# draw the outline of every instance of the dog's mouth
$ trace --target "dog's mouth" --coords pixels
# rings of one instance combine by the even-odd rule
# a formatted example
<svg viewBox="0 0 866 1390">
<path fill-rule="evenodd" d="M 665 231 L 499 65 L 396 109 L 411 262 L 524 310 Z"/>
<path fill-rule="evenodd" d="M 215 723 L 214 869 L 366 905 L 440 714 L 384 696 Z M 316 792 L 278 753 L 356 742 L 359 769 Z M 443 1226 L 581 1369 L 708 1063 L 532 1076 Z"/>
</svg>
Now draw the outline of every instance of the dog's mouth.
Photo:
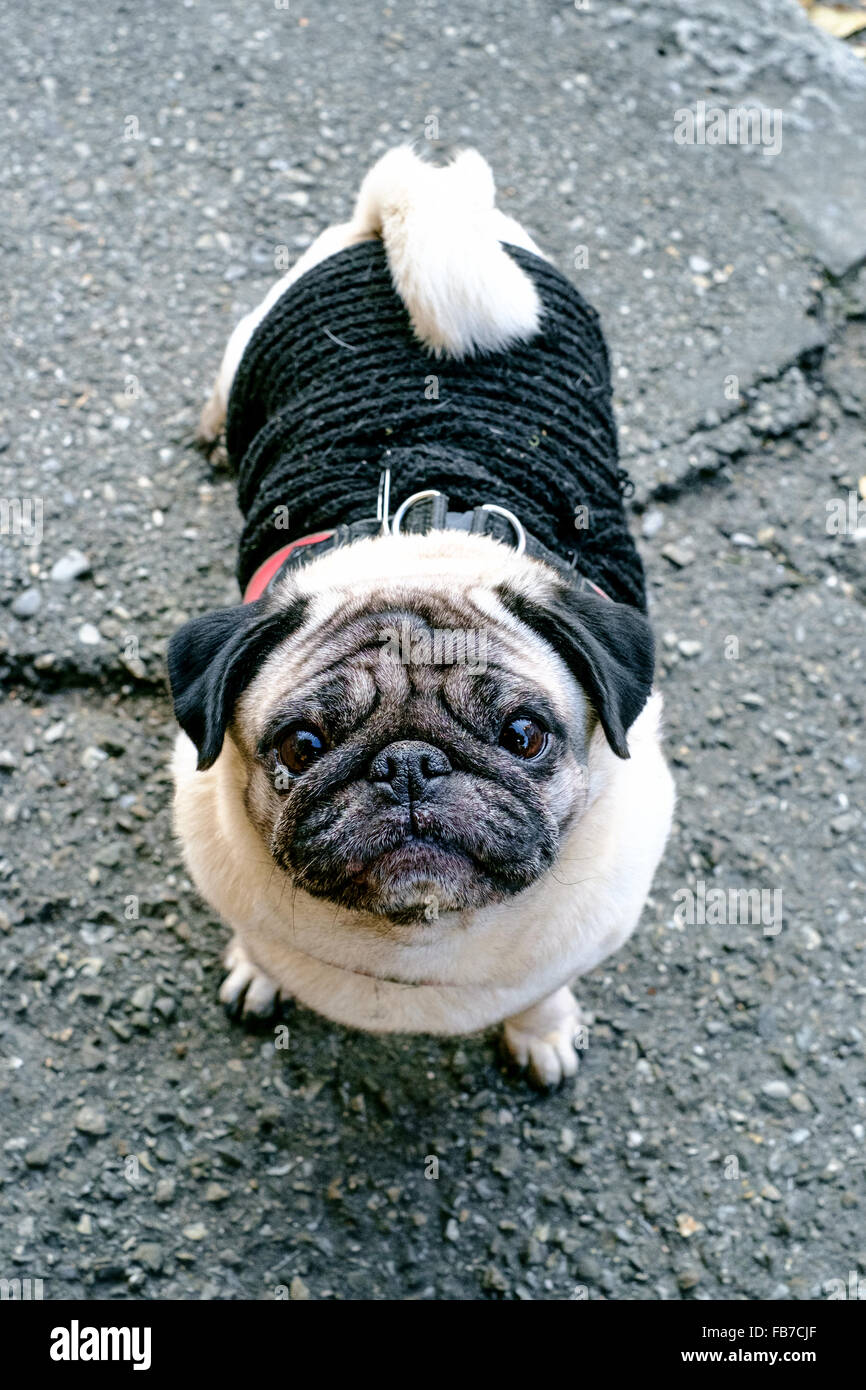
<svg viewBox="0 0 866 1390">
<path fill-rule="evenodd" d="M 355 860 L 349 862 L 346 867 L 350 876 L 361 881 L 369 879 L 371 875 L 391 878 L 403 874 L 413 875 L 429 873 L 437 877 L 460 865 L 477 865 L 474 857 L 469 851 L 428 836 L 408 833 L 402 842 L 384 849 L 367 861 Z"/>
<path fill-rule="evenodd" d="M 307 846 L 294 845 L 290 870 L 299 885 L 314 896 L 323 897 L 343 906 L 380 915 L 397 924 L 417 924 L 434 929 L 442 916 L 501 900 L 508 894 L 481 855 L 458 835 L 448 834 L 443 827 L 421 831 L 410 824 L 391 823 L 368 836 L 362 848 L 358 845 L 346 856 L 329 854 L 325 863 Z"/>
</svg>

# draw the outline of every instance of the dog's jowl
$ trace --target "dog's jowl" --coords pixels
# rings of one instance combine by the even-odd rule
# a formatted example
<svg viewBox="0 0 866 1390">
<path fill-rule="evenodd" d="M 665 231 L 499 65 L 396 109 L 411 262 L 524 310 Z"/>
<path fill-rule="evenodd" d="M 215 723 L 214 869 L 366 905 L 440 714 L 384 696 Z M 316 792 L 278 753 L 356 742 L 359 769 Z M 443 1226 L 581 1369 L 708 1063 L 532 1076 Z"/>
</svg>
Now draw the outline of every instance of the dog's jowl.
<svg viewBox="0 0 866 1390">
<path fill-rule="evenodd" d="M 660 747 L 661 696 L 653 690 L 653 647 L 640 562 L 626 524 L 605 344 L 596 314 L 518 224 L 495 209 L 491 171 L 474 151 L 436 169 L 401 148 L 384 157 L 362 184 L 352 222 L 327 229 L 231 337 L 200 429 L 206 443 L 224 433 L 244 516 L 238 572 L 242 602 L 188 622 L 170 642 L 169 669 L 180 732 L 175 753 L 176 823 L 187 863 L 202 894 L 233 930 L 221 998 L 249 1014 L 265 1014 L 289 996 L 335 1020 L 368 1030 L 463 1034 L 503 1020 L 510 1053 L 546 1085 L 574 1072 L 581 1016 L 569 984 L 620 946 L 635 928 L 668 832 L 674 793 Z"/>
</svg>

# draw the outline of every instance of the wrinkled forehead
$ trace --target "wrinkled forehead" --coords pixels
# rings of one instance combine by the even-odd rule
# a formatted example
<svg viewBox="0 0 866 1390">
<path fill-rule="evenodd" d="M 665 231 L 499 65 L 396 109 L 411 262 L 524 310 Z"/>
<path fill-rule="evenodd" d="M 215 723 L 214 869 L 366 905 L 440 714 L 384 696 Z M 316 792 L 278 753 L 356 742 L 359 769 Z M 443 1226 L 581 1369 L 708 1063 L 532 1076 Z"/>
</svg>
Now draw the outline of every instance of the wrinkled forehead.
<svg viewBox="0 0 866 1390">
<path fill-rule="evenodd" d="M 329 717 L 353 716 L 379 701 L 409 704 L 420 700 L 443 701 L 457 713 L 462 709 L 475 719 L 499 711 L 503 703 L 542 699 L 558 720 L 570 725 L 585 717 L 585 702 L 572 677 L 550 648 L 502 607 L 494 595 L 482 587 L 458 591 L 401 584 L 353 595 L 347 588 L 318 595 L 302 628 L 273 649 L 237 703 L 239 717 L 251 731 L 260 732 L 287 700 L 308 701 L 310 713 L 318 700 Z"/>
</svg>

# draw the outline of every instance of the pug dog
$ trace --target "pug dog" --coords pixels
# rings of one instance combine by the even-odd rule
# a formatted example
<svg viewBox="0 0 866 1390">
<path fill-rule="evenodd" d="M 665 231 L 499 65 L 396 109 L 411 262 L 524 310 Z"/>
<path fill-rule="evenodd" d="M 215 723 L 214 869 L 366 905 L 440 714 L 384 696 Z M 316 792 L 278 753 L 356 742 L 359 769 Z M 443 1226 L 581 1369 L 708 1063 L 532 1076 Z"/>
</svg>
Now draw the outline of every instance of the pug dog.
<svg viewBox="0 0 866 1390">
<path fill-rule="evenodd" d="M 495 208 L 492 172 L 475 150 L 437 168 L 404 147 L 387 153 L 364 179 L 351 222 L 326 229 L 231 335 L 199 432 L 209 446 L 224 432 L 245 519 L 238 572 L 244 602 L 190 620 L 170 639 L 167 662 L 179 732 L 173 761 L 176 829 L 189 871 L 203 897 L 233 931 L 220 998 L 241 1015 L 263 1017 L 289 998 L 344 1025 L 371 1031 L 465 1035 L 503 1021 L 507 1052 L 544 1087 L 574 1074 L 587 1025 L 569 985 L 623 945 L 637 923 L 670 827 L 675 792 L 660 744 L 662 697 L 653 688 L 653 649 L 641 567 L 625 518 L 606 350 L 596 314 L 515 221 Z"/>
</svg>

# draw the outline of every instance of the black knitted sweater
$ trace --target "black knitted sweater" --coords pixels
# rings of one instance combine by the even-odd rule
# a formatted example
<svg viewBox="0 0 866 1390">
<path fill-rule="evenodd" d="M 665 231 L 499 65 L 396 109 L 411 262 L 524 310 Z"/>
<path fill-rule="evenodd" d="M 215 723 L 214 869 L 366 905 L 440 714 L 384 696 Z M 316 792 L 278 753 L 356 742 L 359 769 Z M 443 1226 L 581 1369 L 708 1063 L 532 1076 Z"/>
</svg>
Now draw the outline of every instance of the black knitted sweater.
<svg viewBox="0 0 866 1390">
<path fill-rule="evenodd" d="M 561 273 L 535 255 L 508 245 L 507 251 L 535 282 L 543 307 L 540 333 L 527 344 L 461 362 L 435 359 L 414 339 L 405 307 L 394 290 L 381 242 L 371 240 L 341 252 L 312 269 L 286 291 L 255 331 L 237 371 L 228 406 L 227 450 L 238 475 L 238 500 L 245 519 L 237 571 L 242 590 L 260 563 L 293 538 L 374 516 L 380 471 L 390 466 L 392 508 L 415 491 L 434 487 L 447 494 L 454 511 L 493 502 L 514 512 L 531 535 L 615 599 L 646 609 L 643 568 L 627 526 L 622 496 L 628 484 L 618 458 L 608 356 L 597 313 Z M 288 529 L 275 529 L 275 508 L 288 509 Z"/>
</svg>

